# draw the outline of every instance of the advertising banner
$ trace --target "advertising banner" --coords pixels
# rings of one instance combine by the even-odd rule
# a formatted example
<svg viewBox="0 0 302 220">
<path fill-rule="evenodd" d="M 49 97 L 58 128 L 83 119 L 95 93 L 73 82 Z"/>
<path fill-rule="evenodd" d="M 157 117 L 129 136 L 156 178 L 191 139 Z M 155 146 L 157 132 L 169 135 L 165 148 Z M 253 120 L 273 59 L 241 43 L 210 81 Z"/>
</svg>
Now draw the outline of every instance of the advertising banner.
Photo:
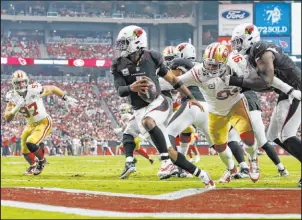
<svg viewBox="0 0 302 220">
<path fill-rule="evenodd" d="M 272 3 L 256 3 L 255 6 L 255 24 L 258 28 L 260 32 L 261 36 L 271 36 L 290 35 L 290 19 L 291 15 L 290 4 L 286 3 L 276 3 L 270 2 Z"/>
<path fill-rule="evenodd" d="M 290 50 L 291 46 L 291 41 L 290 37 L 261 37 L 261 40 L 266 41 L 272 42 L 276 44 L 280 47 L 282 48 L 283 52 L 288 53 L 289 53 L 292 51 Z"/>
<path fill-rule="evenodd" d="M 244 23 L 253 23 L 253 4 L 220 4 L 219 7 L 218 21 L 219 25 L 219 36 L 231 36 L 232 34 L 233 29 L 238 25 Z"/>
<path fill-rule="evenodd" d="M 59 60 L 51 60 L 28 58 L 5 57 L 4 57 L 1 57 L 1 64 L 16 65 L 65 65 L 77 67 L 87 67 L 106 68 L 110 68 L 111 62 L 113 60 L 109 60 L 89 59 L 79 59 Z"/>
<path fill-rule="evenodd" d="M 291 22 L 292 28 L 292 55 L 301 55 L 301 2 L 299 3 L 293 3 L 291 4 L 292 8 L 291 12 L 292 16 Z"/>
</svg>

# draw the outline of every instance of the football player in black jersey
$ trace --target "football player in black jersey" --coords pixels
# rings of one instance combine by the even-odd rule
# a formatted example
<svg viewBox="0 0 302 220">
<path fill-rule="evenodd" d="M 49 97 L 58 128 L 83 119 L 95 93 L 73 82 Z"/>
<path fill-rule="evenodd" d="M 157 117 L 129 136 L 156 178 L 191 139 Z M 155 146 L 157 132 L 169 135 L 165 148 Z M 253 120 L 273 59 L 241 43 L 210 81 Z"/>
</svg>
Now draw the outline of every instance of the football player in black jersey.
<svg viewBox="0 0 302 220">
<path fill-rule="evenodd" d="M 143 135 L 148 134 L 160 153 L 162 162 L 160 171 L 158 173 L 160 178 L 171 175 L 176 169 L 170 159 L 174 161 L 176 165 L 188 171 L 201 179 L 204 183 L 206 188 L 212 188 L 216 186 L 207 172 L 201 170 L 187 160 L 182 154 L 178 154 L 171 146 L 164 122 L 166 121 L 169 114 L 169 105 L 166 99 L 160 93 L 160 87 L 158 81 L 157 75 L 164 78 L 173 85 L 173 88 L 176 89 L 186 97 L 190 106 L 197 106 L 203 111 L 202 105 L 195 99 L 187 88 L 183 86 L 182 82 L 169 71 L 163 63 L 162 55 L 159 52 L 147 50 L 147 33 L 140 27 L 132 25 L 124 28 L 119 32 L 116 42 L 116 48 L 121 54 L 112 62 L 111 71 L 114 77 L 114 84 L 119 96 L 130 98 L 130 102 L 134 110 L 135 120 L 139 127 L 140 131 Z M 128 137 L 126 133 L 123 136 L 123 141 L 126 157 L 125 171 L 135 166 L 133 159 L 133 149 L 128 150 L 129 144 L 133 142 L 133 137 Z M 149 92 L 150 86 L 153 84 L 156 88 L 156 95 L 154 100 L 143 99 Z M 152 80 L 151 84 L 148 80 Z M 133 144 L 130 147 L 132 148 Z"/>
<path fill-rule="evenodd" d="M 227 85 L 233 85 L 245 88 L 249 88 L 258 91 L 268 90 L 273 88 L 279 95 L 277 105 L 274 109 L 270 124 L 268 129 L 267 136 L 268 139 L 278 144 L 295 157 L 302 163 L 302 156 L 301 140 L 296 136 L 298 129 L 301 124 L 301 71 L 287 54 L 283 53 L 282 49 L 274 43 L 271 42 L 261 41 L 257 27 L 251 24 L 243 24 L 235 28 L 232 35 L 232 47 L 236 49 L 239 54 L 248 55 L 249 63 L 254 70 L 250 72 L 248 77 L 241 77 L 234 75 L 225 77 L 224 80 Z M 299 186 L 301 187 L 301 180 L 300 178 Z"/>
</svg>

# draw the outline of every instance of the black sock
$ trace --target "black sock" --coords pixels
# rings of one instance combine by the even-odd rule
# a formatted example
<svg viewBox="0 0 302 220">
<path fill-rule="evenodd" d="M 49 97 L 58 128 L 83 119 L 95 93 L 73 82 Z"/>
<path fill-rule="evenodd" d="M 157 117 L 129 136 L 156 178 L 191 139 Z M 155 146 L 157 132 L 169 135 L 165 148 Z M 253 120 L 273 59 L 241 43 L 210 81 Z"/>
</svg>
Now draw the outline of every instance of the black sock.
<svg viewBox="0 0 302 220">
<path fill-rule="evenodd" d="M 238 163 L 239 164 L 243 162 L 245 162 L 244 154 L 243 151 L 241 147 L 237 141 L 232 141 L 228 143 L 228 145 L 232 152 L 235 158 Z"/>
<path fill-rule="evenodd" d="M 170 142 L 172 146 L 174 149 L 174 150 L 178 151 L 176 146 L 175 137 L 174 137 L 171 135 L 169 135 Z"/>
<path fill-rule="evenodd" d="M 199 177 L 201 170 L 198 168 L 193 164 L 187 160 L 186 159 L 184 155 L 180 153 L 178 153 L 177 160 L 175 161 L 175 165 L 176 165 L 181 168 L 196 176 L 197 177 Z M 197 173 L 196 171 L 197 169 Z"/>
<path fill-rule="evenodd" d="M 301 162 L 301 156 L 299 157 L 300 156 L 296 156 L 296 154 L 293 150 L 292 147 L 289 146 L 289 144 L 285 144 L 280 141 L 279 139 L 275 139 L 274 142 L 284 149 L 293 156 Z M 301 147 L 301 139 L 300 141 L 300 146 L 297 147 Z M 290 139 L 292 138 L 287 139 L 286 141 Z"/>
<path fill-rule="evenodd" d="M 267 155 L 274 163 L 276 165 L 280 163 L 280 160 L 274 147 L 268 142 L 266 143 L 262 146 L 262 148 L 266 153 Z"/>
<path fill-rule="evenodd" d="M 165 153 L 168 155 L 168 151 L 167 146 L 165 139 L 165 138 L 162 131 L 161 130 L 158 126 L 156 126 L 150 130 L 149 133 L 152 140 L 158 150 L 160 154 Z M 170 157 L 166 156 L 162 156 L 161 159 L 162 160 L 168 159 Z"/>
<path fill-rule="evenodd" d="M 292 137 L 290 138 L 289 138 L 283 142 L 283 145 L 287 147 L 289 149 L 290 149 L 292 155 L 296 158 L 302 163 L 302 153 L 301 140 L 297 137 Z"/>
<path fill-rule="evenodd" d="M 127 134 L 123 134 L 123 145 L 125 152 L 126 159 L 128 157 L 133 157 L 133 154 L 135 147 L 134 137 L 131 135 Z"/>
</svg>

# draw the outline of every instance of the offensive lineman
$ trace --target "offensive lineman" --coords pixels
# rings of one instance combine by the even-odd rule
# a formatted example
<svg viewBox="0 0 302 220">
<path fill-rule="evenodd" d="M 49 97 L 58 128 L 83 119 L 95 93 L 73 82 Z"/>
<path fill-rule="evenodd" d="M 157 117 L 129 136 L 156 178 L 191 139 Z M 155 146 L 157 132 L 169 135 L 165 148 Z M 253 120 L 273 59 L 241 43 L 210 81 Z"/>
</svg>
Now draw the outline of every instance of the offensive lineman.
<svg viewBox="0 0 302 220">
<path fill-rule="evenodd" d="M 281 48 L 275 44 L 271 42 L 260 41 L 260 39 L 257 35 L 257 27 L 252 24 L 243 24 L 237 26 L 233 31 L 231 40 L 232 46 L 237 52 L 243 55 L 248 55 L 248 61 L 252 68 L 251 68 L 247 77 L 232 75 L 227 76 L 223 79 L 227 85 L 233 85 L 245 88 L 249 88 L 257 91 L 261 91 L 274 88 L 275 92 L 279 94 L 277 105 L 274 109 L 267 133 L 268 140 L 273 141 L 283 148 L 295 157 L 302 163 L 302 154 L 301 141 L 296 135 L 301 122 L 301 71 L 296 64 L 292 61 L 288 55 L 284 54 Z M 301 187 L 302 178 L 297 185 Z"/>
<path fill-rule="evenodd" d="M 31 165 L 24 174 L 30 175 L 32 174 L 39 175 L 47 162 L 42 149 L 40 146 L 42 142 L 50 133 L 52 129 L 52 121 L 50 117 L 47 113 L 43 103 L 42 97 L 54 94 L 63 99 L 67 105 L 76 106 L 77 104 L 77 100 L 66 95 L 62 90 L 55 86 L 49 85 L 42 86 L 41 84 L 37 83 L 29 84 L 29 79 L 26 73 L 21 70 L 17 70 L 12 75 L 12 82 L 13 90 L 8 92 L 6 96 L 7 105 L 5 110 L 4 117 L 7 122 L 11 122 L 17 113 L 21 113 L 27 120 L 27 125 L 24 130 L 21 137 L 21 151 L 25 159 Z M 34 155 L 39 159 L 38 163 L 36 164 Z"/>
</svg>

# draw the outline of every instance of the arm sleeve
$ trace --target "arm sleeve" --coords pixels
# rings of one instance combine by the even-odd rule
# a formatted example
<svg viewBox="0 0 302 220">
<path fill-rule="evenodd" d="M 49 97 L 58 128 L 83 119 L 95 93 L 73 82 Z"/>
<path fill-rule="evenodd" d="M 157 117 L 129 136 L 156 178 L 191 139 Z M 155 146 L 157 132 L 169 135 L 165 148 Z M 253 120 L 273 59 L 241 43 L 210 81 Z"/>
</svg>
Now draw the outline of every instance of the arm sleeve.
<svg viewBox="0 0 302 220">
<path fill-rule="evenodd" d="M 231 76 L 230 79 L 229 85 L 232 86 L 236 86 L 247 89 L 248 88 L 257 91 L 265 90 L 270 88 L 269 84 L 267 83 L 263 77 L 259 76 L 256 74 L 250 74 L 247 78 L 235 76 Z"/>
<path fill-rule="evenodd" d="M 114 85 L 116 89 L 118 94 L 120 97 L 124 97 L 129 96 L 131 92 L 130 87 L 131 86 L 127 85 L 125 79 L 119 74 L 117 73 L 113 75 L 114 77 Z"/>
<path fill-rule="evenodd" d="M 161 90 L 164 91 L 169 90 L 173 90 L 174 89 L 172 85 L 164 79 L 163 78 L 159 78 L 159 82 Z"/>
<path fill-rule="evenodd" d="M 197 86 L 201 84 L 202 83 L 201 79 L 201 75 L 200 74 L 201 70 L 197 67 L 199 66 L 194 66 L 193 68 L 184 74 L 178 77 L 184 84 L 184 85 L 189 86 L 193 86 L 193 85 Z"/>
</svg>

